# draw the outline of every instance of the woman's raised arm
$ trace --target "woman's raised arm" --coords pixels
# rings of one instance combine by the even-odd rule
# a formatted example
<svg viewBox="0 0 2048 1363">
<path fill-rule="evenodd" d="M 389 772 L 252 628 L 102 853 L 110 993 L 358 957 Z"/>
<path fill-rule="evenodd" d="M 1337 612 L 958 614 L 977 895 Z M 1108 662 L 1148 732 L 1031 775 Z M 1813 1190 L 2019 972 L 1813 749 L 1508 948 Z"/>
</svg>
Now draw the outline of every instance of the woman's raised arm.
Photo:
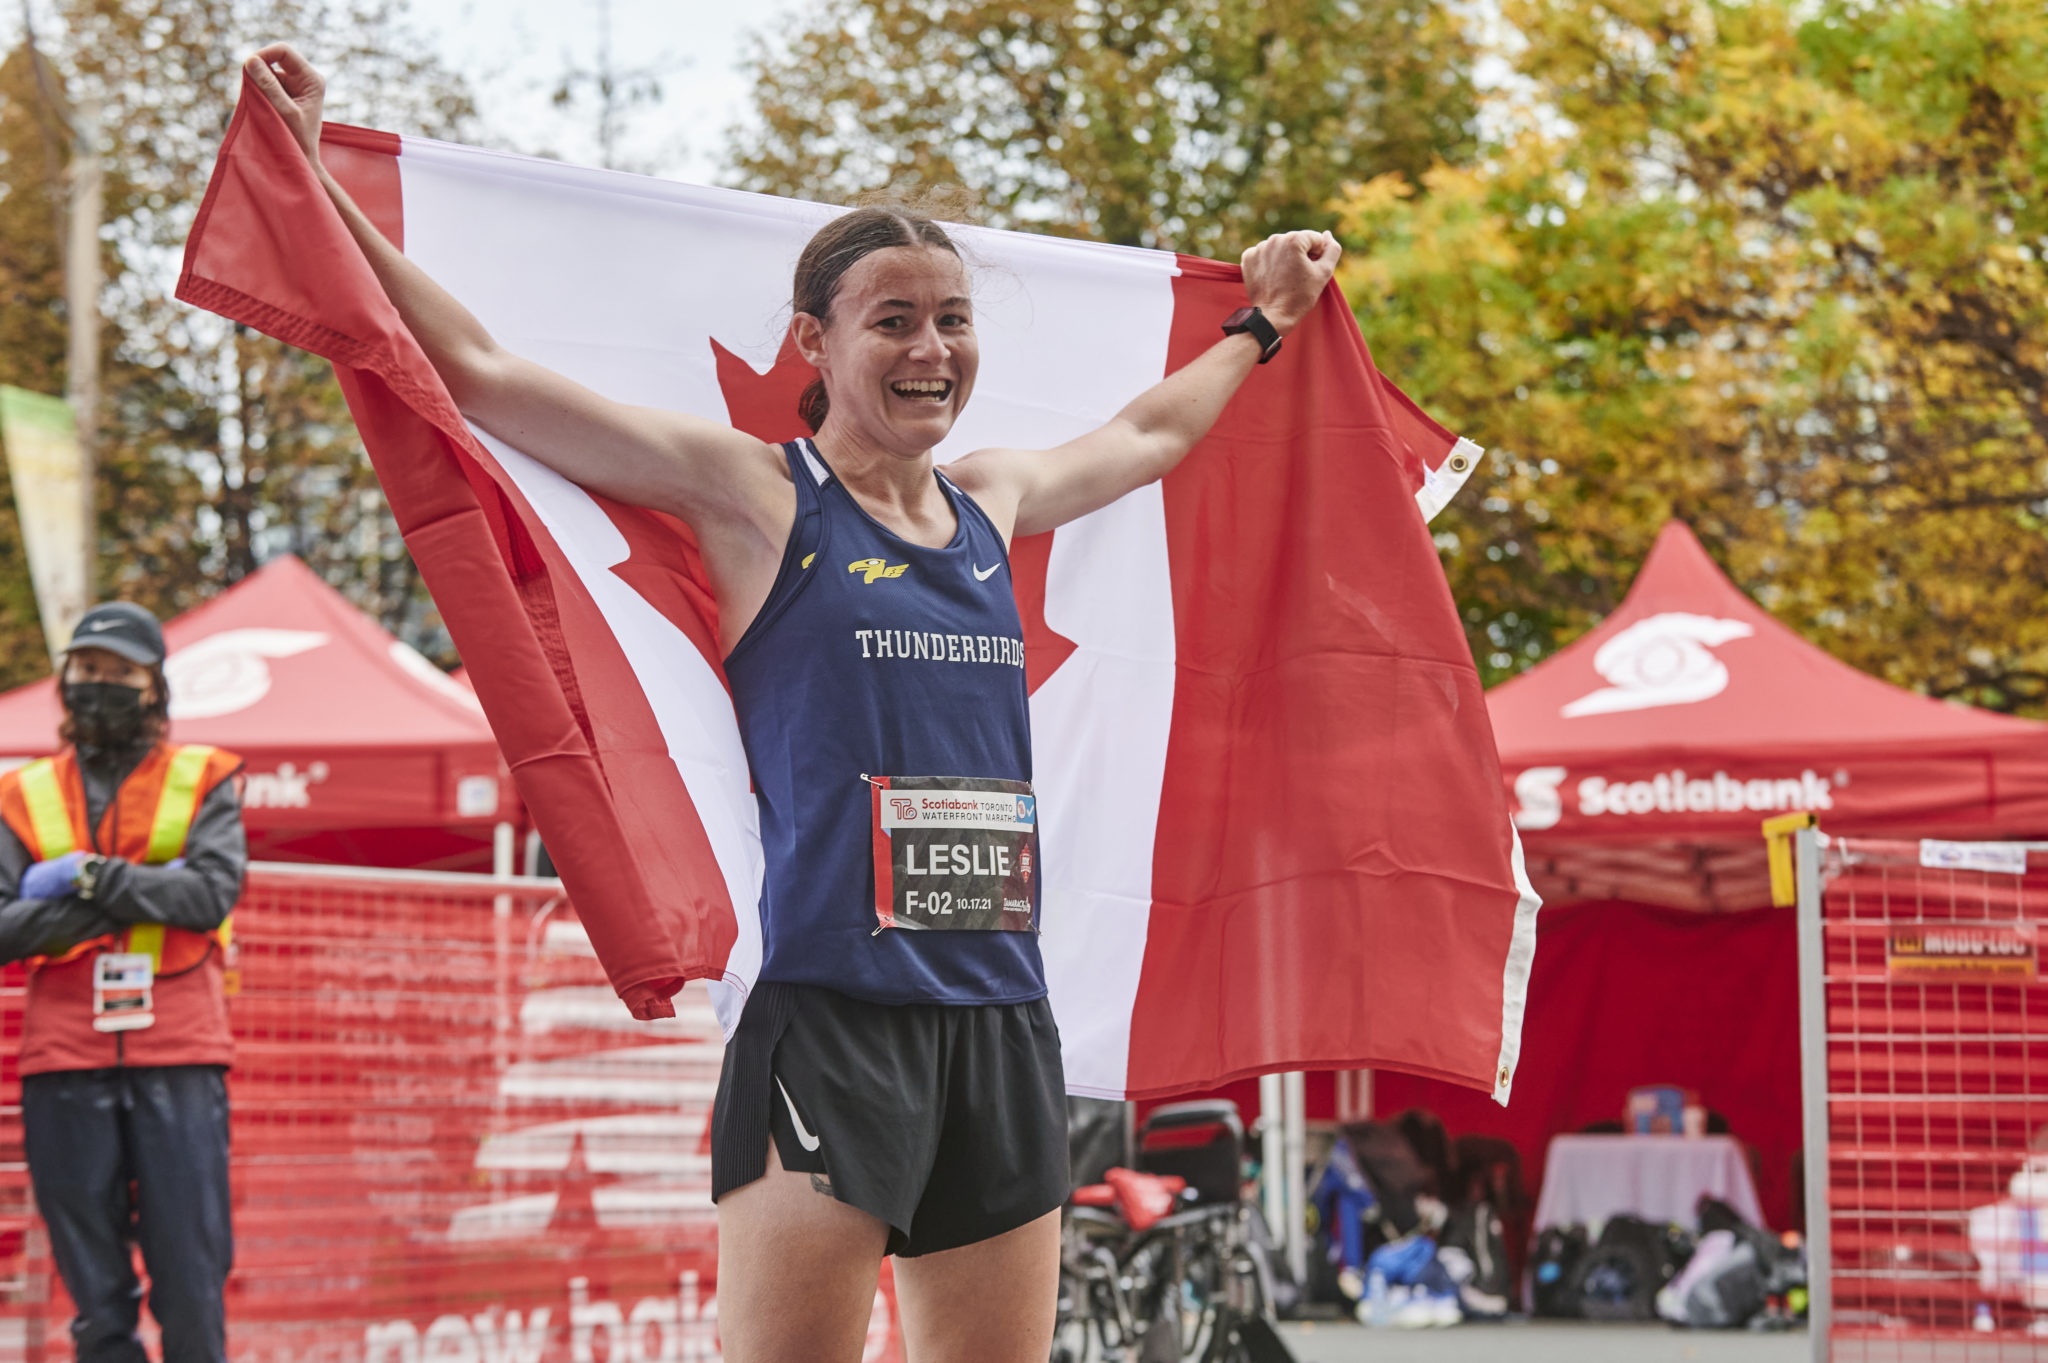
<svg viewBox="0 0 2048 1363">
<path fill-rule="evenodd" d="M 319 145 L 324 83 L 318 72 L 287 44 L 272 44 L 249 59 L 245 69 L 289 126 L 391 300 L 466 418 L 583 486 L 617 499 L 678 514 L 707 540 L 760 537 L 778 555 L 795 510 L 785 463 L 774 447 L 722 424 L 690 415 L 618 403 L 501 347 L 474 315 L 388 240 L 320 162 Z"/>
<path fill-rule="evenodd" d="M 961 458 L 947 470 L 1009 535 L 1020 536 L 1043 532 L 1087 514 L 1170 472 L 1212 428 L 1232 396 L 1259 364 L 1264 347 L 1252 333 L 1241 333 L 1220 340 L 1203 354 L 1137 396 L 1106 424 L 1059 446 L 1046 450 L 984 449 Z M 1247 297 L 1283 338 L 1316 304 L 1341 258 L 1341 248 L 1329 233 L 1298 231 L 1274 235 L 1243 253 L 1242 261 Z"/>
</svg>

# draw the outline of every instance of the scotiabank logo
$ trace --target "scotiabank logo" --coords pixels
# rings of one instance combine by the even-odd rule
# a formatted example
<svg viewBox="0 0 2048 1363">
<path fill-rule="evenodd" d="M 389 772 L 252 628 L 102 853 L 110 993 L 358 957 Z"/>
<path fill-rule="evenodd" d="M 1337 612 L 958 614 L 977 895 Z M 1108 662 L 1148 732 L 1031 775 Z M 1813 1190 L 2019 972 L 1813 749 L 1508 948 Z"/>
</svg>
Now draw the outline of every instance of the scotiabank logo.
<svg viewBox="0 0 2048 1363">
<path fill-rule="evenodd" d="M 329 775 L 329 765 L 323 761 L 314 761 L 302 769 L 291 761 L 282 762 L 272 771 L 247 773 L 244 778 L 243 804 L 245 808 L 306 809 L 312 804 L 312 787 L 326 781 Z"/>
<path fill-rule="evenodd" d="M 1518 805 L 1511 818 L 1517 829 L 1538 831 L 1554 827 L 1561 819 L 1563 807 L 1559 786 L 1567 774 L 1567 769 L 1560 766 L 1527 768 L 1516 777 L 1514 787 Z"/>
<path fill-rule="evenodd" d="M 1594 667 L 1609 684 L 1562 706 L 1561 714 L 1566 718 L 1696 703 L 1720 694 L 1729 685 L 1729 668 L 1711 650 L 1718 645 L 1753 635 L 1753 628 L 1745 622 L 1671 611 L 1636 622 L 1602 644 L 1594 655 Z"/>
<path fill-rule="evenodd" d="M 1582 778 L 1575 787 L 1578 814 L 1583 817 L 1688 814 L 1766 813 L 1799 810 L 1825 811 L 1833 808 L 1833 788 L 1845 779 L 1839 771 L 1832 780 L 1807 768 L 1795 776 L 1739 779 L 1719 770 L 1704 776 L 1676 769 L 1643 779 L 1616 779 L 1598 775 Z M 1534 832 L 1557 826 L 1565 811 L 1566 767 L 1530 767 L 1517 775 L 1514 786 L 1517 803 L 1512 819 L 1518 828 Z"/>
<path fill-rule="evenodd" d="M 1584 779 L 1578 784 L 1579 814 L 1587 816 L 1662 813 L 1729 813 L 1832 809 L 1832 782 L 1809 769 L 1795 777 L 1736 779 L 1718 770 L 1709 777 L 1690 776 L 1681 768 L 1646 780 L 1613 781 L 1597 776 Z"/>
</svg>

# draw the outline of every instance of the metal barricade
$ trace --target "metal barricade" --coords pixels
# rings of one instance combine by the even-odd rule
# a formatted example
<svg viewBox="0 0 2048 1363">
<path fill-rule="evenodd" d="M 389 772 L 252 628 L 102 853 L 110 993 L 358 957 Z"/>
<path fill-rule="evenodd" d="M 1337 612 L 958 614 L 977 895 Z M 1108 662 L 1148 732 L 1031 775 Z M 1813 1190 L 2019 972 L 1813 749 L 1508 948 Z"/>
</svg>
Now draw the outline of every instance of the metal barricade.
<svg viewBox="0 0 2048 1363">
<path fill-rule="evenodd" d="M 612 992 L 559 881 L 257 864 L 238 909 L 229 981 L 238 1059 L 230 1077 L 236 1266 L 228 1286 L 229 1352 L 235 1363 L 708 1363 L 716 1358 L 716 1215 L 710 1200 L 709 1116 L 722 1056 L 721 1032 L 701 983 L 679 994 L 675 1019 L 638 1023 Z M 17 1055 L 24 990 L 18 967 L 0 988 L 0 1031 L 7 1039 L 0 1094 L 0 1363 L 68 1359 L 70 1305 L 50 1264 L 22 1163 Z M 890 1294 L 879 1292 L 866 1358 L 900 1360 Z"/>
<path fill-rule="evenodd" d="M 2048 988 L 2039 980 L 2039 939 L 2048 923 L 2048 852 L 2017 845 L 1829 839 L 1810 828 L 1797 834 L 1808 1219 L 1815 1357 L 1820 1360 L 2048 1360 Z"/>
</svg>

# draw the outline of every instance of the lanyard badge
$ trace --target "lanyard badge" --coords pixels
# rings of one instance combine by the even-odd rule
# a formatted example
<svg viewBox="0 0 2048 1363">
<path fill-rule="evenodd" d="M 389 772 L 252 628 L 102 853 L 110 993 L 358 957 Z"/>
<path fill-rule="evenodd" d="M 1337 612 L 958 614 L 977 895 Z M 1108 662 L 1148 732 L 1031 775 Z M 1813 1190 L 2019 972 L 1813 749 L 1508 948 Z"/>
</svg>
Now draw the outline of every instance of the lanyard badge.
<svg viewBox="0 0 2048 1363">
<path fill-rule="evenodd" d="M 143 1029 L 153 1025 L 152 999 L 154 964 L 151 956 L 143 953 L 101 953 L 93 959 L 93 1026 L 97 1032 L 118 1032 Z"/>
</svg>

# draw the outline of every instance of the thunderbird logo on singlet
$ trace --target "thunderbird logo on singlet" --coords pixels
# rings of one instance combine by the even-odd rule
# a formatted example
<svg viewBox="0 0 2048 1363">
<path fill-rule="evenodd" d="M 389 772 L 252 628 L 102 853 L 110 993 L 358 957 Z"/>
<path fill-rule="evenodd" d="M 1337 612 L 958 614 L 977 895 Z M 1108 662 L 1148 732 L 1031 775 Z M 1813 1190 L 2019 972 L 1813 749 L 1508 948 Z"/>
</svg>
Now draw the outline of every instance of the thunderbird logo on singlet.
<svg viewBox="0 0 2048 1363">
<path fill-rule="evenodd" d="M 884 558 L 871 557 L 854 561 L 848 565 L 848 572 L 864 574 L 862 580 L 864 584 L 872 584 L 879 579 L 891 579 L 901 577 L 907 570 L 908 564 L 889 565 Z"/>
<path fill-rule="evenodd" d="M 1035 802 L 1029 782 L 990 778 L 922 777 L 868 777 L 871 787 L 875 911 L 881 928 L 1030 931 L 1033 926 L 1033 844 L 1035 833 Z"/>
</svg>

